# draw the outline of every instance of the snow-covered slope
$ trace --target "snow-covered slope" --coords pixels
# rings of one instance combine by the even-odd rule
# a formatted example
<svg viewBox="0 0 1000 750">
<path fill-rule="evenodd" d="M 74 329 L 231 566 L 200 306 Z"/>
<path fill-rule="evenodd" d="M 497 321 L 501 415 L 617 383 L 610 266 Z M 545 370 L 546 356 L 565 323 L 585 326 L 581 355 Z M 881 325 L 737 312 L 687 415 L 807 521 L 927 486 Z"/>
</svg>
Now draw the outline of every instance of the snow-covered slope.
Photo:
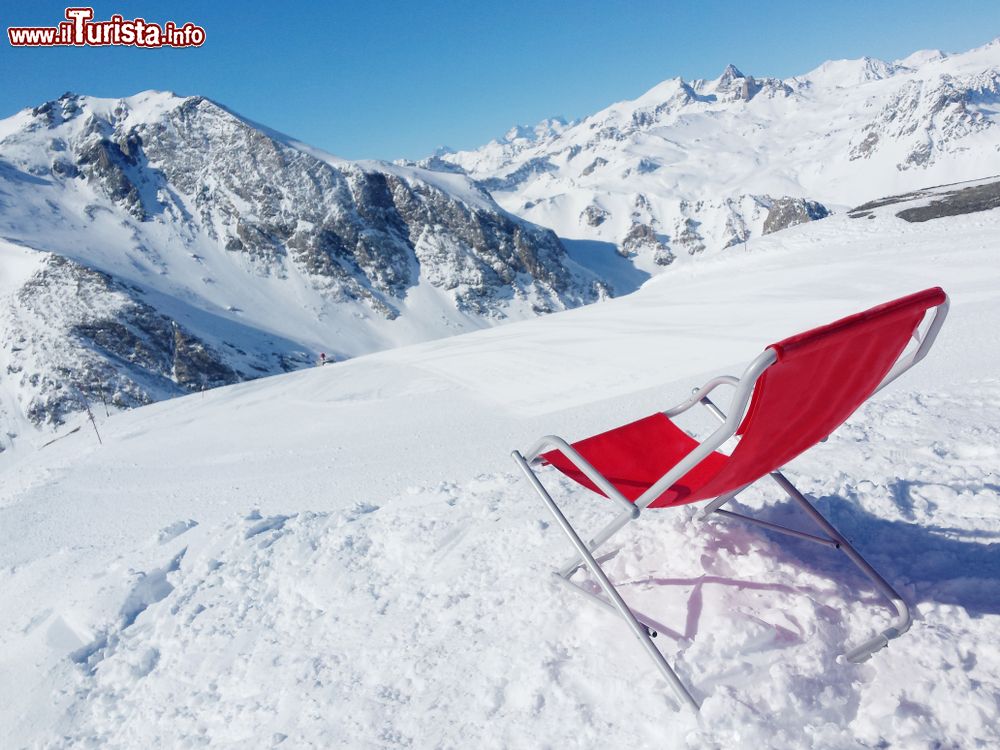
<svg viewBox="0 0 1000 750">
<path fill-rule="evenodd" d="M 86 427 L 39 451 L 23 443 L 0 456 L 0 722 L 7 747 L 625 747 L 754 748 L 989 747 L 1000 743 L 1000 587 L 1000 428 L 1000 266 L 997 262 L 1000 210 L 912 223 L 895 217 L 899 204 L 870 209 L 874 218 L 835 217 L 753 240 L 745 252 L 673 269 L 624 299 L 170 401 L 98 419 L 104 444 Z M 575 439 L 674 403 L 709 375 L 738 370 L 772 340 L 934 283 L 949 291 L 954 306 L 934 352 L 788 471 L 915 606 L 912 631 L 863 665 L 838 664 L 836 654 L 887 616 L 864 581 L 836 556 L 751 527 L 697 522 L 689 508 L 648 514 L 608 566 L 630 600 L 665 623 L 659 643 L 704 704 L 704 723 L 674 712 L 671 696 L 620 622 L 555 585 L 546 571 L 568 552 L 564 539 L 508 460 L 508 452 L 550 431 Z M 549 473 L 546 477 L 573 518 L 589 529 L 614 510 Z M 767 487 L 742 494 L 739 502 L 776 521 L 801 522 Z"/>
<path fill-rule="evenodd" d="M 245 120 L 205 98 L 148 92 L 119 100 L 68 95 L 0 121 L 0 354 L 6 365 L 0 375 L 3 409 L 0 428 L 11 434 L 25 428 L 12 418 L 20 413 L 28 422 L 56 424 L 87 401 L 123 407 L 303 366 L 323 352 L 338 359 L 591 302 L 612 292 L 610 286 L 572 261 L 554 234 L 506 213 L 466 177 L 374 162 L 352 163 L 324 154 Z M 27 256 L 35 272 L 22 279 Z"/>
<path fill-rule="evenodd" d="M 868 58 L 827 62 L 807 74 L 786 80 L 756 78 L 730 66 L 715 80 L 667 80 L 633 100 L 616 103 L 577 122 L 546 121 L 535 128 L 513 128 L 505 137 L 472 151 L 437 154 L 426 166 L 463 170 L 481 182 L 506 209 L 556 231 L 561 237 L 612 242 L 649 272 L 691 254 L 740 246 L 745 239 L 825 215 L 827 209 L 847 208 L 871 199 L 926 186 L 979 178 L 1000 172 L 1000 39 L 983 47 L 956 55 L 924 51 L 892 63 Z"/>
</svg>

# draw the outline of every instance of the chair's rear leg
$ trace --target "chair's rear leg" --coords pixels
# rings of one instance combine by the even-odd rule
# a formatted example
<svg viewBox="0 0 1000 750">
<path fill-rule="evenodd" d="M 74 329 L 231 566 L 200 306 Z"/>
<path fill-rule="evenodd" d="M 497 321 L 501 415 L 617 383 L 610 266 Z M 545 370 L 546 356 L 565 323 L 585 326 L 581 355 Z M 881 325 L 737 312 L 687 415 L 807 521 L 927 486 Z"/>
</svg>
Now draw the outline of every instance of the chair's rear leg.
<svg viewBox="0 0 1000 750">
<path fill-rule="evenodd" d="M 905 633 L 910 627 L 912 620 L 909 608 L 901 596 L 853 547 L 780 471 L 771 472 L 772 478 L 812 519 L 829 537 L 838 543 L 839 548 L 864 575 L 869 578 L 879 591 L 888 599 L 897 614 L 890 627 L 843 654 L 847 660 L 855 663 L 865 661 L 875 652 L 888 645 L 889 641 Z"/>
<path fill-rule="evenodd" d="M 903 634 L 911 627 L 912 619 L 908 606 L 899 594 L 891 586 L 809 502 L 780 471 L 769 474 L 836 544 L 839 549 L 866 575 L 893 606 L 896 615 L 891 626 L 844 654 L 847 660 L 853 662 L 864 662 L 875 652 L 888 645 L 888 641 Z M 701 514 L 703 519 L 717 510 L 744 488 L 718 498 Z M 700 401 L 718 419 L 724 421 L 726 415 L 707 396 Z M 796 536 L 810 536 L 793 531 Z M 887 378 L 880 388 L 891 379 Z M 790 530 L 776 529 L 786 533 Z"/>
<path fill-rule="evenodd" d="M 520 453 L 515 450 L 511 455 L 524 473 L 529 482 L 543 500 L 558 525 L 567 536 L 591 573 L 653 661 L 662 675 L 674 691 L 682 705 L 686 705 L 695 711 L 699 711 L 698 703 L 680 680 L 653 642 L 646 626 L 638 621 L 599 565 L 588 547 L 580 538 Z"/>
</svg>

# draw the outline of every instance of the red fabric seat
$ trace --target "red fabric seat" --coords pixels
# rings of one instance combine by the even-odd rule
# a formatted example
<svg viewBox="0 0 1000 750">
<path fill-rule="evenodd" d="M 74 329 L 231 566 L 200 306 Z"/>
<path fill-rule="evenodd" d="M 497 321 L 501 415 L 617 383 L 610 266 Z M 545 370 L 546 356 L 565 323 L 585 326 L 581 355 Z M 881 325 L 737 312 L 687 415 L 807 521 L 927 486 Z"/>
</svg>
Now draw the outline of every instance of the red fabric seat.
<svg viewBox="0 0 1000 750">
<path fill-rule="evenodd" d="M 783 340 L 767 348 L 775 349 L 777 359 L 758 379 L 746 414 L 737 432 L 741 437 L 731 456 L 713 452 L 650 504 L 650 508 L 677 505 L 713 498 L 742 487 L 779 468 L 830 434 L 869 398 L 897 361 L 928 309 L 944 303 L 946 295 L 936 286 Z M 633 503 L 672 467 L 699 444 L 661 412 L 572 444 L 575 449 Z M 593 491 L 600 492 L 559 450 L 541 456 L 555 468 Z"/>
</svg>

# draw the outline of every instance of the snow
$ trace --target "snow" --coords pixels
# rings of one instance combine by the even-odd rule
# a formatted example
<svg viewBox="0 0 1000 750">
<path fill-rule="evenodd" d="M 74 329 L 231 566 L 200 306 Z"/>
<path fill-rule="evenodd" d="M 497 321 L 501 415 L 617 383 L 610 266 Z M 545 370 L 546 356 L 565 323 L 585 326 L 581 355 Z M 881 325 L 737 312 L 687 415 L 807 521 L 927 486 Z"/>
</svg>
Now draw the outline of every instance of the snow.
<svg viewBox="0 0 1000 750">
<path fill-rule="evenodd" d="M 45 255 L 11 243 L 0 240 L 0 265 L 5 271 L 0 277 L 0 295 L 6 295 L 16 291 L 38 270 Z"/>
<path fill-rule="evenodd" d="M 918 67 L 934 61 L 941 60 L 948 56 L 945 52 L 935 49 L 919 50 L 904 58 L 894 61 L 894 64 L 901 67 L 912 68 Z"/>
<path fill-rule="evenodd" d="M 22 444 L 0 455 L 0 723 L 9 746 L 156 747 L 758 747 L 762 748 L 987 747 L 1000 743 L 1000 652 L 994 635 L 1000 622 L 1000 381 L 995 372 L 1000 333 L 999 210 L 908 225 L 889 206 L 868 220 L 840 216 L 767 236 L 699 263 L 669 269 L 627 298 L 191 396 L 99 419 L 102 445 L 88 426 L 43 449 Z M 555 585 L 547 571 L 570 550 L 507 456 L 546 432 L 576 439 L 677 402 L 709 376 L 739 370 L 770 341 L 935 283 L 951 294 L 953 310 L 930 357 L 866 406 L 824 444 L 790 464 L 788 474 L 916 607 L 912 631 L 861 666 L 839 663 L 836 656 L 889 619 L 868 586 L 841 558 L 749 526 L 695 520 L 691 507 L 650 514 L 620 539 L 622 550 L 607 566 L 629 601 L 664 623 L 658 643 L 704 705 L 701 722 L 682 712 L 620 622 Z M 612 508 L 549 472 L 543 478 L 583 529 L 605 522 Z M 791 507 L 764 487 L 741 494 L 738 504 L 770 520 L 798 524 Z"/>
</svg>

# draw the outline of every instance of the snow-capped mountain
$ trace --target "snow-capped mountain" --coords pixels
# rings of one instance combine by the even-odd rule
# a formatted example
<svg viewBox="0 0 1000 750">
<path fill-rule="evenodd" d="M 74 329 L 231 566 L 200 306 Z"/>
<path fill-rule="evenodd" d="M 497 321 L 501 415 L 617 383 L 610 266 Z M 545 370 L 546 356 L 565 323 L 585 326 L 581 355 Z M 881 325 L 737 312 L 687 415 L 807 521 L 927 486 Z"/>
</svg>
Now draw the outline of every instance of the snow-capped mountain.
<svg viewBox="0 0 1000 750">
<path fill-rule="evenodd" d="M 666 80 L 634 100 L 620 102 L 576 122 L 545 121 L 535 128 L 516 128 L 477 150 L 437 154 L 423 164 L 432 168 L 462 169 L 490 191 L 502 206 L 524 218 L 555 230 L 562 237 L 611 242 L 649 271 L 682 257 L 741 244 L 750 236 L 764 234 L 881 196 L 936 184 L 973 179 L 1000 173 L 1000 39 L 961 55 L 925 50 L 891 63 L 870 58 L 826 62 L 805 75 L 783 80 L 751 76 L 730 64 L 716 80 Z"/>
<path fill-rule="evenodd" d="M 245 120 L 206 98 L 149 92 L 125 99 L 106 100 L 68 94 L 0 122 L 0 430 L 14 435 L 25 417 L 34 424 L 56 423 L 88 402 L 126 407 L 309 364 L 322 352 L 340 358 L 592 302 L 611 293 L 611 286 L 570 259 L 556 235 L 507 213 L 465 176 L 371 162 L 348 163 Z"/>
</svg>

